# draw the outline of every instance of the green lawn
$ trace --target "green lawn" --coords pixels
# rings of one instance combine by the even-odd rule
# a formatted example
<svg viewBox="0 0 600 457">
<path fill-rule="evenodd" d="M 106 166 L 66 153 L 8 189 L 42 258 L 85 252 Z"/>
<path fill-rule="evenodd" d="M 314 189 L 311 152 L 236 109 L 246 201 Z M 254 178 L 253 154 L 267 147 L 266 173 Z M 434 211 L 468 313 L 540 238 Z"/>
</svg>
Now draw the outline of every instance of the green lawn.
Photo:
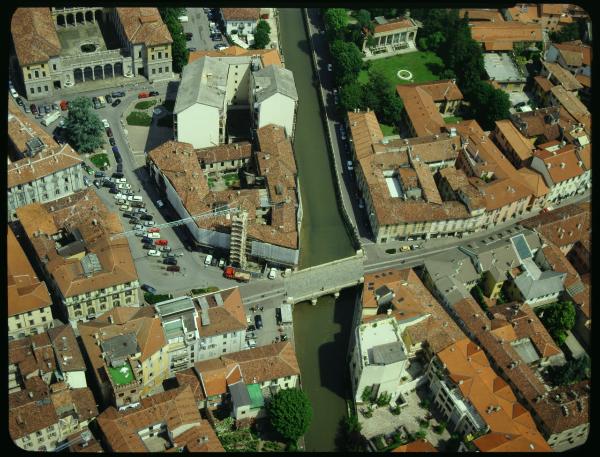
<svg viewBox="0 0 600 457">
<path fill-rule="evenodd" d="M 453 124 L 461 122 L 463 119 L 462 117 L 458 116 L 450 116 L 444 118 L 444 122 L 447 124 Z"/>
<path fill-rule="evenodd" d="M 152 117 L 147 114 L 143 112 L 138 111 L 134 111 L 126 118 L 128 125 L 141 126 L 150 126 L 152 121 Z"/>
<path fill-rule="evenodd" d="M 230 187 L 235 186 L 239 186 L 240 182 L 238 173 L 231 173 L 223 175 L 223 179 L 225 182 L 226 186 Z"/>
<path fill-rule="evenodd" d="M 194 289 L 191 290 L 192 295 L 200 295 L 200 294 L 216 292 L 220 289 L 219 288 L 214 286 L 210 286 L 206 288 Z"/>
<path fill-rule="evenodd" d="M 380 123 L 381 124 L 379 124 L 384 136 L 387 136 L 396 135 L 397 133 L 396 127 Z"/>
<path fill-rule="evenodd" d="M 125 363 L 122 367 L 112 367 L 108 366 L 109 373 L 113 381 L 116 385 L 122 385 L 130 383 L 134 381 L 134 379 L 131 367 L 129 363 Z"/>
<path fill-rule="evenodd" d="M 136 109 L 140 109 L 141 110 L 149 108 L 153 106 L 157 103 L 157 100 L 148 100 L 146 101 L 142 101 L 137 103 L 135 106 Z"/>
<path fill-rule="evenodd" d="M 98 168 L 102 168 L 103 167 L 105 163 L 109 165 L 110 163 L 109 159 L 107 155 L 108 154 L 100 153 L 94 155 L 90 157 L 90 161 Z"/>
<path fill-rule="evenodd" d="M 373 68 L 381 68 L 392 82 L 394 90 L 397 84 L 420 83 L 439 80 L 438 74 L 443 70 L 443 62 L 438 56 L 428 50 L 427 52 L 414 52 L 376 60 L 369 61 Z M 405 68 L 413 74 L 413 80 L 403 80 L 397 77 L 397 71 Z M 362 70 L 359 75 L 358 82 L 365 84 L 368 80 L 368 74 L 367 70 Z"/>
</svg>

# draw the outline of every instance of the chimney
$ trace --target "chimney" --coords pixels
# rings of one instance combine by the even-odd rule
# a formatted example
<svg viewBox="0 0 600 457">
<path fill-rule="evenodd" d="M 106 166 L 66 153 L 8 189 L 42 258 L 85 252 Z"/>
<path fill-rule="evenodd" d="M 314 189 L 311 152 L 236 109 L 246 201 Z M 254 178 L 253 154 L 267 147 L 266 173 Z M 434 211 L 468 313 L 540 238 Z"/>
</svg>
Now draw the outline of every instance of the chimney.
<svg viewBox="0 0 600 457">
<path fill-rule="evenodd" d="M 561 162 L 560 167 L 562 169 L 566 168 L 565 167 L 565 163 L 563 162 Z"/>
</svg>

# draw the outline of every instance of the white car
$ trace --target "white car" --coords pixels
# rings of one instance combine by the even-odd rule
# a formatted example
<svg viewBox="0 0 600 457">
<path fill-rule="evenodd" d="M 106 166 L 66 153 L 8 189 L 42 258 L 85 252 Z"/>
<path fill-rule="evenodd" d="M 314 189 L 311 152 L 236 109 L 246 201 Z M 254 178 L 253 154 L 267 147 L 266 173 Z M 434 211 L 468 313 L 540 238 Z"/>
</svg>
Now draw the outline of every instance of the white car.
<svg viewBox="0 0 600 457">
<path fill-rule="evenodd" d="M 122 177 L 124 178 L 113 178 L 113 181 L 116 183 L 125 183 L 127 182 L 126 178 Z"/>
<path fill-rule="evenodd" d="M 158 249 L 159 251 L 164 252 L 169 252 L 171 251 L 171 247 L 167 246 L 160 246 Z"/>
<path fill-rule="evenodd" d="M 120 183 L 122 184 L 118 184 L 117 187 L 119 189 L 131 189 L 131 185 L 127 183 Z"/>
<path fill-rule="evenodd" d="M 213 257 L 213 256 L 209 254 L 205 259 L 205 265 L 210 265 L 212 261 Z"/>
<path fill-rule="evenodd" d="M 145 232 L 142 230 L 135 229 L 138 231 L 135 232 L 135 236 L 141 237 L 145 236 Z"/>
<path fill-rule="evenodd" d="M 107 120 L 106 119 L 102 119 L 102 121 L 104 128 L 109 128 L 110 126 Z"/>
<path fill-rule="evenodd" d="M 226 264 L 225 259 L 220 259 L 218 264 L 219 268 L 223 268 L 225 265 Z M 183 255 L 183 253 L 180 254 Z"/>
<path fill-rule="evenodd" d="M 130 201 L 142 202 L 142 196 L 138 195 L 129 195 L 128 198 L 129 202 Z"/>
<path fill-rule="evenodd" d="M 138 232 L 142 232 L 142 236 L 144 236 L 143 231 L 144 227 L 140 224 L 136 224 L 133 229 L 136 230 L 136 236 Z"/>
<path fill-rule="evenodd" d="M 145 234 L 145 236 L 151 239 L 160 239 L 160 233 L 154 232 L 149 232 Z"/>
<path fill-rule="evenodd" d="M 159 251 L 157 250 L 149 250 L 147 254 L 149 256 L 160 257 L 161 255 Z"/>
<path fill-rule="evenodd" d="M 131 211 L 132 207 L 126 204 L 124 204 L 119 207 L 119 209 L 122 211 Z"/>
<path fill-rule="evenodd" d="M 362 208 L 360 209 L 364 208 L 364 200 L 361 198 L 359 201 L 359 208 Z"/>
<path fill-rule="evenodd" d="M 121 193 L 118 193 L 114 195 L 114 199 L 117 201 L 119 200 L 123 200 L 127 197 L 125 195 Z"/>
<path fill-rule="evenodd" d="M 272 267 L 269 271 L 268 276 L 269 279 L 275 279 L 277 275 L 277 269 L 273 268 Z"/>
<path fill-rule="evenodd" d="M 119 205 L 124 205 L 126 204 L 126 200 L 122 199 L 118 199 L 117 201 L 116 199 L 116 204 Z"/>
<path fill-rule="evenodd" d="M 151 227 L 155 225 L 155 222 L 152 220 L 147 220 L 143 222 L 143 225 L 147 227 Z"/>
<path fill-rule="evenodd" d="M 10 90 L 11 95 L 15 98 L 17 98 L 19 95 L 14 88 L 11 87 Z"/>
<path fill-rule="evenodd" d="M 329 69 L 327 70 L 331 72 L 333 69 L 332 65 L 333 64 L 329 63 L 327 68 Z"/>
<path fill-rule="evenodd" d="M 347 161 L 347 168 L 349 171 L 353 171 L 353 162 L 351 161 Z"/>
<path fill-rule="evenodd" d="M 162 208 L 164 206 L 164 202 L 163 204 L 162 200 L 158 200 L 157 199 L 156 204 L 159 207 L 157 208 Z"/>
</svg>

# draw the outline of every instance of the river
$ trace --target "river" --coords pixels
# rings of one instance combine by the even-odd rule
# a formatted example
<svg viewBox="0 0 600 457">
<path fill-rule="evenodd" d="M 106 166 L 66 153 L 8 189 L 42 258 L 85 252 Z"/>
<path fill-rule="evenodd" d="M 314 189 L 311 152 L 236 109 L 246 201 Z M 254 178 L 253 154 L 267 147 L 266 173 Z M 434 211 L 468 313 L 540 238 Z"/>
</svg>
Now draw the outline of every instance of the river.
<svg viewBox="0 0 600 457">
<path fill-rule="evenodd" d="M 352 255 L 354 251 L 337 204 L 331 170 L 331 160 L 328 153 L 318 97 L 318 89 L 314 86 L 310 50 L 301 9 L 281 8 L 280 13 L 281 40 L 286 67 L 293 72 L 299 100 L 294 146 L 302 197 L 303 215 L 301 234 L 300 269 Z M 297 356 L 301 371 L 303 389 L 310 398 L 313 409 L 313 420 L 305 436 L 306 451 L 335 451 L 335 437 L 340 419 L 346 414 L 347 367 L 346 354 L 356 291 L 354 287 L 343 291 L 337 300 L 330 296 L 321 298 L 315 307 L 308 303 L 299 303 L 294 308 L 294 328 Z"/>
</svg>

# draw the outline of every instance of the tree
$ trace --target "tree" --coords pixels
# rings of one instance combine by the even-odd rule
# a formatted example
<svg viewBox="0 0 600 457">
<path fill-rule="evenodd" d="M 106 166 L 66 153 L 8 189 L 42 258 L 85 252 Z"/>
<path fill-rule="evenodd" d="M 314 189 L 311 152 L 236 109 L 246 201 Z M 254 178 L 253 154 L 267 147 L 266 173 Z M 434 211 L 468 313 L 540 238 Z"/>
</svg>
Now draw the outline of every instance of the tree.
<svg viewBox="0 0 600 457">
<path fill-rule="evenodd" d="M 589 358 L 586 354 L 577 359 L 571 359 L 561 366 L 553 366 L 549 368 L 551 376 L 555 385 L 562 386 L 572 384 L 588 378 L 590 377 L 591 363 Z"/>
<path fill-rule="evenodd" d="M 89 98 L 79 97 L 69 103 L 69 111 L 65 126 L 67 137 L 74 149 L 81 153 L 90 153 L 101 147 L 104 143 L 103 135 L 104 133 L 104 127 L 99 117 L 92 109 L 92 104 Z"/>
<path fill-rule="evenodd" d="M 158 8 L 162 18 L 170 33 L 173 40 L 172 46 L 173 66 L 173 72 L 180 73 L 183 69 L 183 67 L 187 64 L 189 52 L 187 49 L 187 43 L 183 31 L 183 27 L 178 19 L 178 17 L 185 13 L 185 8 Z"/>
<path fill-rule="evenodd" d="M 356 81 L 363 64 L 362 59 L 362 53 L 354 43 L 350 43 L 339 40 L 336 40 L 331 44 L 330 49 L 336 74 L 336 80 L 340 86 L 350 82 Z"/>
<path fill-rule="evenodd" d="M 270 37 L 268 33 L 264 30 L 257 30 L 255 34 L 254 35 L 254 41 L 253 48 L 256 49 L 264 49 L 270 42 Z"/>
<path fill-rule="evenodd" d="M 551 41 L 557 43 L 562 43 L 567 41 L 571 41 L 580 39 L 580 27 L 577 22 L 573 22 L 562 27 L 559 31 L 551 32 L 549 36 Z"/>
<path fill-rule="evenodd" d="M 340 420 L 336 440 L 336 447 L 338 452 L 363 452 L 366 448 L 366 440 L 361 433 L 362 427 L 356 415 L 351 415 Z"/>
<path fill-rule="evenodd" d="M 561 301 L 544 308 L 540 313 L 540 319 L 550 334 L 558 345 L 562 345 L 567 337 L 567 332 L 574 327 L 576 320 L 576 311 L 572 302 L 568 301 Z"/>
<path fill-rule="evenodd" d="M 499 89 L 496 89 L 487 82 L 479 80 L 471 87 L 469 94 L 469 99 L 471 106 L 472 115 L 478 122 L 484 130 L 490 130 L 494 128 L 495 121 L 508 118 L 509 116 L 510 101 L 508 95 Z"/>
<path fill-rule="evenodd" d="M 369 81 L 366 85 L 363 92 L 363 106 L 374 110 L 379 120 L 385 124 L 394 124 L 398 122 L 403 107 L 402 102 L 395 92 L 393 86 L 384 72 L 380 69 L 374 67 L 369 70 Z"/>
<path fill-rule="evenodd" d="M 361 398 L 363 402 L 367 402 L 371 400 L 372 395 L 373 391 L 372 386 L 366 386 L 363 390 L 362 395 L 361 393 Z"/>
<path fill-rule="evenodd" d="M 360 9 L 356 14 L 355 16 L 357 20 L 358 25 L 362 28 L 366 28 L 368 29 L 373 27 L 373 25 L 371 21 L 371 14 L 368 10 L 362 9 Z"/>
<path fill-rule="evenodd" d="M 270 34 L 271 29 L 269 24 L 268 22 L 264 20 L 260 20 L 257 25 L 256 29 L 259 30 L 263 30 L 268 34 Z"/>
<path fill-rule="evenodd" d="M 341 87 L 339 93 L 340 100 L 340 104 L 341 108 L 345 111 L 352 111 L 355 109 L 362 109 L 363 90 L 363 86 L 359 83 L 355 81 L 347 84 Z"/>
<path fill-rule="evenodd" d="M 313 412 L 309 399 L 303 391 L 297 388 L 281 390 L 274 396 L 268 406 L 268 411 L 272 425 L 280 434 L 291 441 L 296 442 L 306 431 L 311 421 Z"/>
<path fill-rule="evenodd" d="M 343 38 L 344 31 L 348 23 L 348 17 L 347 10 L 343 8 L 330 8 L 325 10 L 324 19 L 325 24 L 330 40 L 340 39 Z"/>
</svg>

